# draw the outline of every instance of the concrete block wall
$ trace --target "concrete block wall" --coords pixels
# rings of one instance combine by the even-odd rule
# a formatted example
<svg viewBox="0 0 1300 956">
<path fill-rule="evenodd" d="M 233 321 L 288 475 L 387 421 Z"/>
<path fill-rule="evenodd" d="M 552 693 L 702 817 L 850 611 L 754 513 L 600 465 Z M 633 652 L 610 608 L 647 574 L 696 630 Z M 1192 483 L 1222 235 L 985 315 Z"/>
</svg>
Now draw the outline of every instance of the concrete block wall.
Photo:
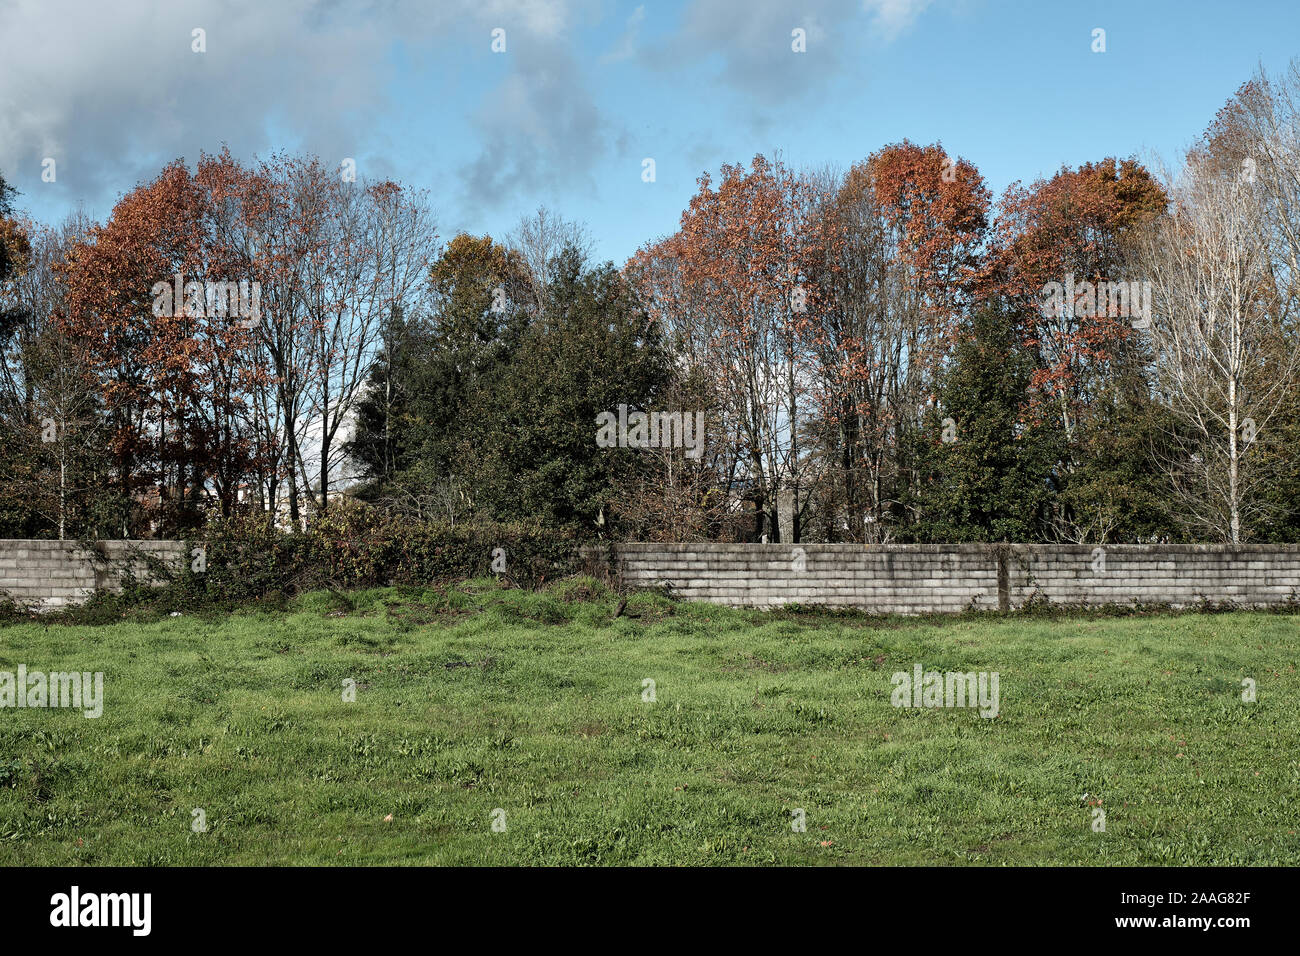
<svg viewBox="0 0 1300 956">
<path fill-rule="evenodd" d="M 20 605 L 39 610 L 50 610 L 83 601 L 98 588 L 120 590 L 122 577 L 128 570 L 141 580 L 148 578 L 147 554 L 179 567 L 186 555 L 185 543 L 180 541 L 110 540 L 91 542 L 44 540 L 0 539 L 0 596 L 7 596 Z"/>
<path fill-rule="evenodd" d="M 737 606 L 768 607 L 797 603 L 856 608 L 876 613 L 954 612 L 969 609 L 1015 609 L 1031 602 L 1087 606 L 1149 604 L 1189 606 L 1206 602 L 1254 607 L 1300 601 L 1300 545 L 1124 545 L 1101 548 L 1071 545 L 883 545 L 811 544 L 792 545 L 622 543 L 588 552 L 611 562 L 624 583 L 635 588 L 664 588 L 683 598 Z"/>
<path fill-rule="evenodd" d="M 1100 549 L 1084 545 L 893 545 L 807 544 L 794 545 L 622 543 L 585 549 L 591 564 L 610 566 L 632 588 L 664 588 L 683 598 L 736 606 L 773 607 L 797 603 L 906 614 L 1018 608 L 1033 602 L 1087 606 L 1149 604 L 1192 606 L 1207 602 L 1251 607 L 1300 602 L 1300 545 L 1114 545 Z M 0 540 L 0 590 L 20 604 L 44 611 L 84 600 L 97 588 L 118 589 L 125 570 L 147 580 L 146 553 L 177 567 L 187 558 L 184 541 L 121 540 L 86 543 L 43 540 Z"/>
<path fill-rule="evenodd" d="M 1227 603 L 1255 607 L 1291 602 L 1300 604 L 1300 545 L 1113 545 L 1102 548 L 1068 545 L 1011 545 L 1008 556 L 1008 581 L 1010 606 L 1018 607 L 1034 599 L 1051 603 L 1094 605 L 1135 604 L 1168 604 L 1181 607 L 1206 603 Z"/>
</svg>

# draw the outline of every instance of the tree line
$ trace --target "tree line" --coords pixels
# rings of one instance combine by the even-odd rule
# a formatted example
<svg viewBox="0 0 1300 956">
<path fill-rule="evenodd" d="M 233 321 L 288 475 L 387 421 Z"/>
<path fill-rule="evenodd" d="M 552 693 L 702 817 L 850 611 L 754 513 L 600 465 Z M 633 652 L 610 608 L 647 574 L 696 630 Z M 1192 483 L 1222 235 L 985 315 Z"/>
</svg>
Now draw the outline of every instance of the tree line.
<svg viewBox="0 0 1300 956">
<path fill-rule="evenodd" d="M 1235 93 L 1173 172 L 1110 156 L 992 196 L 976 166 L 935 144 L 891 143 L 846 169 L 798 169 L 766 155 L 701 176 L 675 233 L 645 244 L 622 267 L 594 261 L 586 231 L 543 207 L 505 236 L 439 235 L 428 194 L 393 182 L 353 182 L 314 157 L 277 155 L 245 166 L 226 153 L 173 163 L 125 195 L 102 225 L 79 215 L 49 227 L 14 212 L 12 190 L 0 188 L 0 536 L 114 537 L 186 535 L 213 519 L 265 515 L 295 526 L 343 505 L 431 523 L 532 520 L 580 534 L 634 538 L 878 542 L 1300 540 L 1300 467 L 1290 449 L 1300 437 L 1300 117 L 1300 67 L 1279 76 L 1258 74 Z M 622 410 L 704 416 L 702 449 L 657 439 L 629 449 L 597 440 L 597 426 Z"/>
</svg>

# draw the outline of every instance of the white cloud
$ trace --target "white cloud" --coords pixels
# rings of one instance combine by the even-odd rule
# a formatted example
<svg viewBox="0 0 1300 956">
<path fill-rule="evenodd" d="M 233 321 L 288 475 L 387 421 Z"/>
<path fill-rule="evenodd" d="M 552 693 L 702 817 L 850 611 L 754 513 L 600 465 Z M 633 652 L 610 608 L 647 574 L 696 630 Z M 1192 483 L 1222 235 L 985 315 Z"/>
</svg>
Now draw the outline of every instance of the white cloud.
<svg viewBox="0 0 1300 956">
<path fill-rule="evenodd" d="M 561 0 L 489 0 L 482 5 L 487 21 L 504 21 L 493 26 L 505 26 L 505 20 L 520 24 L 530 33 L 549 39 L 556 39 L 568 25 L 569 17 L 568 4 Z"/>
<path fill-rule="evenodd" d="M 863 9 L 872 15 L 874 26 L 886 40 L 893 40 L 913 24 L 920 15 L 930 4 L 932 0 L 863 0 Z"/>
<path fill-rule="evenodd" d="M 601 63 L 617 62 L 629 59 L 635 55 L 641 26 L 645 19 L 646 14 L 644 5 L 638 5 L 627 19 L 625 28 L 618 41 L 612 49 L 601 57 Z"/>
</svg>

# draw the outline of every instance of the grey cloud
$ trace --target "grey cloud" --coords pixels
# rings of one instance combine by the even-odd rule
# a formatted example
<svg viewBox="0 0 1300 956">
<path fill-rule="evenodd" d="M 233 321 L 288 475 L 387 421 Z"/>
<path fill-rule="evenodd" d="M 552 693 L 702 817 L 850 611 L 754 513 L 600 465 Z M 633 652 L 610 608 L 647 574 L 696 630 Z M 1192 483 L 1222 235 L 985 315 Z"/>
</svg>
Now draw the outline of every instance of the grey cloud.
<svg viewBox="0 0 1300 956">
<path fill-rule="evenodd" d="M 696 0 L 685 10 L 680 27 L 672 36 L 662 37 L 645 47 L 640 60 L 648 67 L 671 72 L 703 66 L 716 69 L 717 80 L 748 97 L 782 101 L 797 99 L 826 81 L 839 66 L 841 55 L 837 44 L 825 41 L 859 15 L 859 6 L 852 0 L 812 0 L 794 8 L 783 0 L 756 0 L 743 4 L 713 0 Z M 793 29 L 802 28 L 806 33 L 807 53 L 797 54 L 792 51 Z"/>
<path fill-rule="evenodd" d="M 679 28 L 673 35 L 644 46 L 639 61 L 653 69 L 672 71 L 716 64 L 716 78 L 746 98 L 766 103 L 794 101 L 823 89 L 844 68 L 844 49 L 859 46 L 843 39 L 856 33 L 871 34 L 883 42 L 890 42 L 907 29 L 932 0 L 807 0 L 795 6 L 785 0 L 692 0 L 685 12 Z M 796 27 L 805 30 L 806 52 L 797 54 L 791 49 Z"/>
<path fill-rule="evenodd" d="M 468 201 L 496 207 L 523 190 L 555 190 L 565 185 L 592 185 L 589 172 L 594 162 L 611 154 L 623 135 L 597 107 L 574 59 L 559 43 L 536 42 L 508 47 L 511 71 L 503 83 L 486 95 L 477 112 L 477 126 L 485 143 L 479 156 L 461 171 Z"/>
<path fill-rule="evenodd" d="M 505 78 L 475 101 L 429 102 L 433 110 L 466 109 L 483 148 L 465 166 L 430 173 L 477 204 L 498 205 L 522 191 L 590 187 L 595 163 L 627 152 L 631 139 L 621 118 L 601 112 L 574 44 L 578 29 L 612 13 L 607 0 L 286 0 L 129 0 L 58 5 L 44 0 L 10 0 L 4 7 L 0 51 L 0 170 L 21 189 L 67 206 L 84 199 L 99 216 L 120 192 L 155 175 L 161 164 L 181 155 L 190 161 L 225 144 L 241 159 L 283 148 L 309 150 L 330 163 L 356 157 L 363 175 L 395 174 L 385 118 L 392 117 L 390 52 L 397 43 L 417 57 L 488 40 L 488 30 L 502 25 L 509 36 Z M 695 0 L 663 37 L 662 9 L 649 4 L 619 11 L 619 37 L 605 54 L 604 69 L 621 69 L 631 63 L 671 72 L 699 66 L 716 69 L 722 82 L 749 96 L 749 110 L 796 97 L 831 78 L 841 65 L 834 37 L 850 28 L 876 29 L 884 35 L 904 29 L 929 0 L 808 0 L 792 12 L 783 0 Z M 798 24 L 808 31 L 808 54 L 790 53 L 790 30 Z M 56 184 L 40 182 L 41 160 L 49 155 L 59 164 Z M 205 29 L 207 53 L 191 53 L 191 30 Z"/>
<path fill-rule="evenodd" d="M 382 119 L 391 108 L 389 52 L 398 41 L 420 51 L 447 47 L 473 32 L 486 44 L 491 26 L 506 26 L 518 47 L 529 36 L 550 44 L 574 22 L 576 0 L 376 0 L 364 5 L 336 0 L 197 0 L 127 0 L 114 4 L 91 2 L 65 6 L 41 0 L 13 0 L 5 5 L 0 51 L 0 170 L 23 191 L 47 190 L 66 205 L 84 198 L 102 215 L 117 194 L 154 175 L 161 164 L 181 155 L 193 163 L 201 150 L 214 152 L 224 143 L 243 158 L 285 147 L 306 149 L 331 162 L 378 152 L 386 141 Z M 55 158 L 59 177 L 53 185 L 40 182 L 42 158 Z M 206 30 L 206 53 L 191 51 L 192 29 Z M 583 133 L 591 121 L 576 112 L 569 121 L 571 132 Z M 380 153 L 363 173 L 378 173 L 387 165 Z"/>
</svg>

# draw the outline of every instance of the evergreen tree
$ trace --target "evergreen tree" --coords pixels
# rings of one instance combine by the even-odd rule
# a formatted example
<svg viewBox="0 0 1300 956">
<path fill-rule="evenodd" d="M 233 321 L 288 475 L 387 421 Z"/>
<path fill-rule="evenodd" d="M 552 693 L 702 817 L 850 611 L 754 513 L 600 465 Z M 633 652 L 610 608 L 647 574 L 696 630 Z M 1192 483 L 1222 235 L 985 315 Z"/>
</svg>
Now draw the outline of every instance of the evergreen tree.
<svg viewBox="0 0 1300 956">
<path fill-rule="evenodd" d="M 939 387 L 939 407 L 927 410 L 917 441 L 918 483 L 909 503 L 916 519 L 911 536 L 922 542 L 1035 541 L 1046 538 L 1056 481 L 1055 470 L 1064 446 L 1060 430 L 1050 422 L 1025 415 L 1034 359 L 1021 343 L 1008 311 L 986 306 L 969 321 Z"/>
<path fill-rule="evenodd" d="M 1057 533 L 1067 540 L 1096 544 L 1180 539 L 1181 529 L 1172 508 L 1167 475 L 1157 463 L 1172 454 L 1167 437 L 1175 426 L 1167 412 L 1151 399 L 1148 384 L 1133 372 L 1119 379 L 1101 394 L 1079 429 L 1071 460 L 1077 464 L 1061 478 L 1063 486 L 1058 501 Z"/>
<path fill-rule="evenodd" d="M 381 353 L 371 369 L 366 395 L 360 403 L 349 453 L 371 484 L 365 495 L 378 498 L 393 481 L 413 486 L 437 484 L 463 469 L 458 451 L 473 429 L 469 407 L 491 379 L 496 366 L 509 361 L 528 318 L 518 303 L 527 299 L 526 271 L 517 256 L 487 237 L 475 238 L 462 233 L 453 239 L 430 271 L 435 305 L 430 317 L 392 316 Z"/>
<path fill-rule="evenodd" d="M 589 528 L 610 499 L 620 475 L 645 464 L 635 449 L 597 447 L 596 416 L 621 404 L 649 409 L 669 378 L 669 363 L 657 329 L 639 305 L 627 283 L 611 263 L 588 271 L 579 252 L 569 248 L 558 257 L 549 277 L 543 315 L 528 328 L 512 362 L 498 368 L 490 389 L 479 391 L 471 419 L 471 431 L 462 447 L 463 459 L 473 461 L 475 503 L 499 518 L 539 517 L 554 524 Z"/>
</svg>

